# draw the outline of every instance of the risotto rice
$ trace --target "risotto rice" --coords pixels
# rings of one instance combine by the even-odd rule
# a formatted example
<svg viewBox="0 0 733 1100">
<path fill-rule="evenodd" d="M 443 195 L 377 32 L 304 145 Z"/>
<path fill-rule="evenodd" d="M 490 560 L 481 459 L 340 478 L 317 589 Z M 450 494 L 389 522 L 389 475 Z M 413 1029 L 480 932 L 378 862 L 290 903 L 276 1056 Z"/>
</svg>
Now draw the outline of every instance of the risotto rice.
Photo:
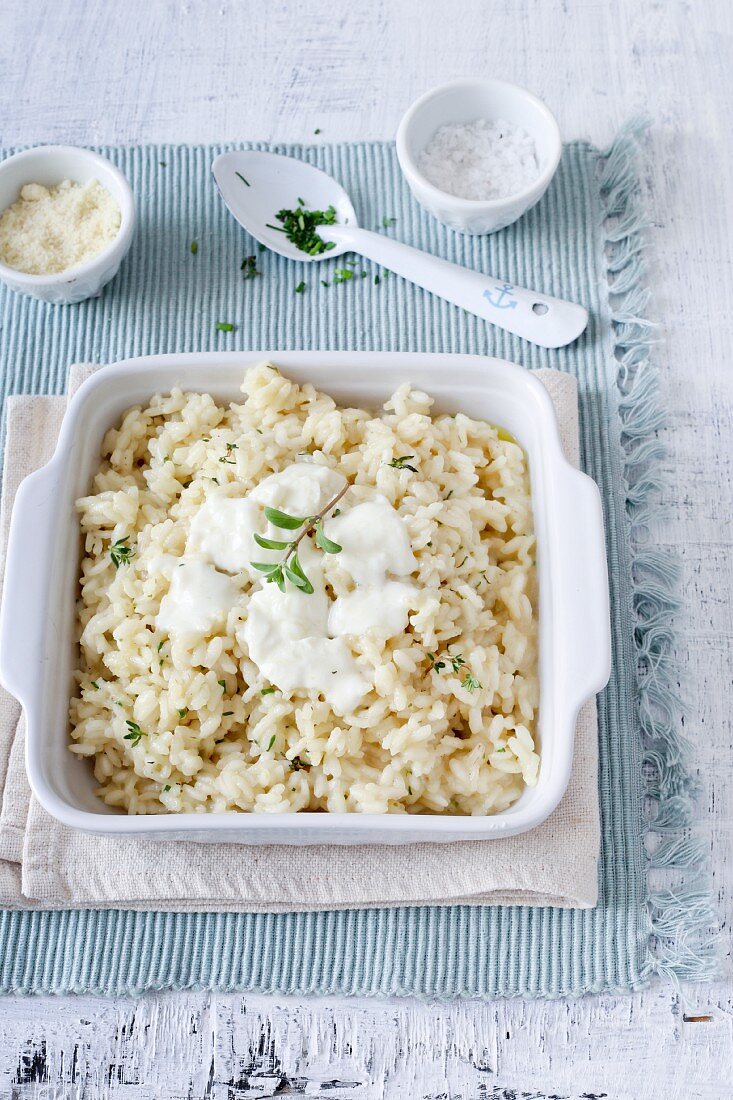
<svg viewBox="0 0 733 1100">
<path fill-rule="evenodd" d="M 518 443 L 489 424 L 463 415 L 431 415 L 431 397 L 404 384 L 379 413 L 342 407 L 309 385 L 299 386 L 267 363 L 246 371 L 243 402 L 220 406 L 209 394 L 175 391 L 128 410 L 104 439 L 101 465 L 88 495 L 77 502 L 84 546 L 78 614 L 81 659 L 70 709 L 72 752 L 91 758 L 102 799 L 133 814 L 240 811 L 493 814 L 506 808 L 537 780 L 540 759 L 534 741 L 538 700 L 535 544 L 526 457 Z M 339 715 L 315 690 L 274 690 L 247 653 L 242 630 L 252 593 L 263 584 L 246 571 L 220 577 L 235 598 L 222 620 L 206 625 L 198 637 L 169 636 L 158 624 L 161 603 L 171 587 L 170 571 L 156 569 L 156 561 L 183 559 L 193 519 L 207 500 L 244 497 L 270 475 L 304 460 L 335 470 L 351 483 L 343 507 L 385 497 L 405 523 L 417 567 L 408 579 L 416 589 L 406 630 L 387 640 L 375 630 L 347 637 L 348 647 L 370 690 L 351 712 Z M 324 555 L 323 569 L 330 598 L 348 594 L 349 585 L 335 556 Z"/>
</svg>

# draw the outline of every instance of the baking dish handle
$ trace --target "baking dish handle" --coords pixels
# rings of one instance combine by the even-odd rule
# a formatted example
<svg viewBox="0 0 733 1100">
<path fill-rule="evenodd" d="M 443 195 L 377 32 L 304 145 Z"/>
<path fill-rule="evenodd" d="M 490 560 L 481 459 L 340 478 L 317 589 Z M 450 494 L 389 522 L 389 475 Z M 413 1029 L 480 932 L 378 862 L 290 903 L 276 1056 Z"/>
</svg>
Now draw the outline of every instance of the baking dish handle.
<svg viewBox="0 0 733 1100">
<path fill-rule="evenodd" d="M 571 466 L 560 482 L 562 486 L 562 505 L 558 512 L 563 532 L 556 614 L 561 624 L 560 640 L 565 657 L 564 697 L 577 710 L 585 701 L 605 687 L 611 672 L 611 646 L 609 588 L 602 504 L 598 485 L 589 477 Z"/>
<path fill-rule="evenodd" d="M 52 462 L 24 478 L 18 488 L 13 505 L 7 550 L 0 617 L 0 679 L 7 690 L 26 706 L 30 698 L 34 679 L 38 691 L 39 656 L 47 650 L 43 638 L 48 632 L 48 600 L 54 556 L 65 549 L 54 543 L 53 531 L 57 521 L 56 508 L 59 485 Z"/>
</svg>

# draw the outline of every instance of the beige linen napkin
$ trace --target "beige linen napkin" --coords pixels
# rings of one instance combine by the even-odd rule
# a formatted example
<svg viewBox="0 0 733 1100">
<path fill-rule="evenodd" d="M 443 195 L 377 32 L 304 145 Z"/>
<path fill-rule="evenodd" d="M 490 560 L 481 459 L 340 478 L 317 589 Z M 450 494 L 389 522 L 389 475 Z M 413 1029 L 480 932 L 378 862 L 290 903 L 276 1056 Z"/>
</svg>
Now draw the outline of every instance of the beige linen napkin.
<svg viewBox="0 0 733 1100">
<path fill-rule="evenodd" d="M 588 908 L 596 904 L 599 827 L 597 780 L 597 726 L 595 700 L 583 707 L 577 725 L 574 766 L 568 790 L 560 806 L 542 826 L 521 836 L 488 841 L 390 846 L 260 846 L 98 838 L 66 828 L 48 815 L 31 795 L 24 767 L 24 724 L 18 703 L 0 688 L 0 783 L 3 789 L 0 816 L 0 905 L 13 908 L 112 908 L 232 911 L 293 911 L 415 904 L 522 904 Z M 0 572 L 4 563 L 12 502 L 21 479 L 48 460 L 54 448 L 67 399 L 60 397 L 10 397 L 7 402 L 7 433 L 0 524 Z M 566 453 L 573 463 L 579 462 L 576 380 L 557 371 L 543 370 L 536 372 L 553 400 Z M 69 395 L 96 367 L 76 365 L 69 370 Z"/>
</svg>

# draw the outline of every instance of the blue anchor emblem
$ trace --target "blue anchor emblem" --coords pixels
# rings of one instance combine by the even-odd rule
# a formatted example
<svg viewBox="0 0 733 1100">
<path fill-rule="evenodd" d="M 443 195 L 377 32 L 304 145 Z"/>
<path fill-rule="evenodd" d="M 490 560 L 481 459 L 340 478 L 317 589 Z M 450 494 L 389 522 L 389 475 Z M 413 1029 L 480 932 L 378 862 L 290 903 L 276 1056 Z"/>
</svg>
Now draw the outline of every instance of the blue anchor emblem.
<svg viewBox="0 0 733 1100">
<path fill-rule="evenodd" d="M 494 297 L 494 292 L 489 290 L 483 291 L 483 297 L 487 299 L 490 304 L 499 309 L 512 309 L 517 307 L 517 301 L 510 296 L 513 289 L 513 284 L 504 283 L 502 287 L 496 288 L 498 297 Z M 511 299 L 506 301 L 504 299 Z"/>
</svg>

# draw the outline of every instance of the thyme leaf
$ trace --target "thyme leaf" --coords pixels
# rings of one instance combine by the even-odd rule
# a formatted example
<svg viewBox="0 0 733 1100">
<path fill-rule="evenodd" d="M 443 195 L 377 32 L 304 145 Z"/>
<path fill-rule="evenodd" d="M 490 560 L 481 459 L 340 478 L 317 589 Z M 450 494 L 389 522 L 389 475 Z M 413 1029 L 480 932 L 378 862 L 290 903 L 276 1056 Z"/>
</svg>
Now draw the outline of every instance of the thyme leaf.
<svg viewBox="0 0 733 1100">
<path fill-rule="evenodd" d="M 328 538 L 323 531 L 322 521 L 318 520 L 315 524 L 316 542 L 319 547 L 326 553 L 331 554 L 339 554 L 342 550 L 342 546 Z"/>
<path fill-rule="evenodd" d="M 126 720 L 126 725 L 128 728 L 128 733 L 124 735 L 124 739 L 131 741 L 131 747 L 135 747 L 140 741 L 143 735 L 143 733 L 139 725 L 133 721 L 129 720 Z"/>
<path fill-rule="evenodd" d="M 129 535 L 112 544 L 110 551 L 110 557 L 117 570 L 123 564 L 129 564 L 135 550 L 128 545 L 129 539 Z"/>
<path fill-rule="evenodd" d="M 461 686 L 472 693 L 474 691 L 482 687 L 478 679 L 472 675 L 469 671 L 462 682 Z"/>
<path fill-rule="evenodd" d="M 270 539 L 259 535 L 257 532 L 253 536 L 256 543 L 260 546 L 266 549 L 279 550 L 286 549 L 290 543 L 287 542 Z"/>
<path fill-rule="evenodd" d="M 275 508 L 267 506 L 264 510 L 266 518 L 275 526 L 284 529 L 291 530 L 295 530 L 303 525 L 306 521 L 304 517 L 294 517 Z"/>
</svg>

